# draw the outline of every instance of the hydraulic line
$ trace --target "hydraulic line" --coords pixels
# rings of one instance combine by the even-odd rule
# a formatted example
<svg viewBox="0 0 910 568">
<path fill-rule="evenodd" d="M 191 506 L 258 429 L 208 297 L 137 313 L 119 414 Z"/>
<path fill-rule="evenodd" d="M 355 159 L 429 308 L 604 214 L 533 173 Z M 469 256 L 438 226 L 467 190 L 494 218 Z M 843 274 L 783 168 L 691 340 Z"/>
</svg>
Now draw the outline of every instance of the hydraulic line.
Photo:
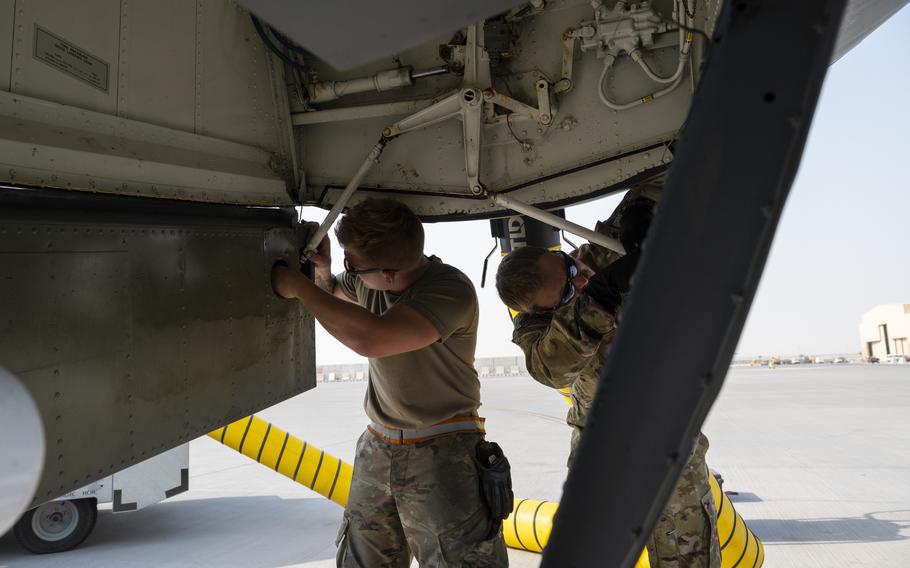
<svg viewBox="0 0 910 568">
<path fill-rule="evenodd" d="M 629 109 L 662 97 L 672 92 L 682 82 L 683 74 L 681 73 L 676 77 L 675 81 L 666 87 L 653 93 L 626 103 L 618 103 L 608 98 L 605 93 L 603 84 L 608 72 L 612 67 L 616 57 L 612 55 L 607 55 L 604 61 L 604 65 L 598 81 L 598 94 L 601 101 L 607 107 L 617 111 Z"/>
<path fill-rule="evenodd" d="M 256 416 L 252 415 L 210 432 L 209 437 L 311 489 L 342 506 L 346 506 L 354 467 L 342 460 Z M 722 549 L 722 568 L 760 568 L 764 558 L 763 544 L 749 530 L 712 475 L 709 479 L 715 503 L 722 503 L 718 507 L 718 532 Z M 513 511 L 503 523 L 503 534 L 506 545 L 512 548 L 539 553 L 545 548 L 549 539 L 558 504 L 554 502 L 515 498 Z M 646 568 L 650 566 L 647 551 L 643 550 L 635 568 Z"/>
<path fill-rule="evenodd" d="M 307 71 L 306 66 L 293 59 L 279 49 L 271 40 L 267 34 L 261 22 L 256 16 L 251 13 L 250 17 L 255 29 L 255 30 L 266 47 L 292 68 L 297 69 L 305 73 Z"/>
<path fill-rule="evenodd" d="M 631 58 L 640 66 L 648 77 L 652 80 L 659 83 L 673 83 L 683 72 L 687 61 L 693 38 L 693 33 L 685 30 L 684 27 L 690 27 L 694 25 L 693 18 L 690 14 L 686 5 L 686 0 L 680 0 L 676 5 L 676 11 L 679 25 L 679 42 L 680 48 L 677 69 L 670 77 L 663 77 L 656 74 L 644 58 L 643 52 L 639 49 L 633 50 L 630 54 Z M 685 25 L 682 25 L 683 18 L 685 18 Z"/>
<path fill-rule="evenodd" d="M 689 54 L 694 37 L 691 28 L 694 24 L 689 12 L 686 0 L 680 0 L 674 3 L 677 16 L 677 23 L 679 27 L 679 54 L 677 67 L 674 73 L 666 78 L 654 72 L 644 58 L 643 52 L 638 47 L 629 52 L 631 59 L 636 62 L 651 80 L 668 86 L 653 93 L 626 103 L 619 103 L 610 99 L 605 93 L 603 84 L 619 53 L 615 51 L 606 54 L 603 67 L 598 82 L 598 96 L 604 105 L 616 111 L 629 109 L 665 96 L 677 88 L 682 81 L 686 64 L 689 59 Z"/>
</svg>

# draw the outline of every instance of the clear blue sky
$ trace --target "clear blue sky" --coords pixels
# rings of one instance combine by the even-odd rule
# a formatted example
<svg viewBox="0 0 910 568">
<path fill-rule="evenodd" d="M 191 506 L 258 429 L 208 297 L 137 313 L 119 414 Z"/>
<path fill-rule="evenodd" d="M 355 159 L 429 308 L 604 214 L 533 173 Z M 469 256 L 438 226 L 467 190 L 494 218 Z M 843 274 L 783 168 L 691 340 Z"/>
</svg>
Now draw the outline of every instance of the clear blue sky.
<svg viewBox="0 0 910 568">
<path fill-rule="evenodd" d="M 825 82 L 801 165 L 780 223 L 766 268 L 737 352 L 750 355 L 859 352 L 859 321 L 863 312 L 883 303 L 910 303 L 910 128 L 910 7 L 904 8 L 831 67 Z M 493 245 L 487 221 L 427 225 L 427 251 L 462 269 L 476 284 L 482 309 L 477 356 L 519 355 L 518 348 L 510 343 L 511 323 L 490 282 L 498 264 L 498 253 L 491 257 L 486 289 L 479 288 L 483 258 Z M 362 361 L 317 326 L 317 361 L 321 364 Z M 608 216 L 619 199 L 614 197 L 568 209 L 567 217 L 591 228 L 598 219 Z M 306 207 L 304 215 L 316 220 L 322 219 L 325 211 Z M 341 271 L 341 254 L 335 254 L 336 271 Z"/>
</svg>

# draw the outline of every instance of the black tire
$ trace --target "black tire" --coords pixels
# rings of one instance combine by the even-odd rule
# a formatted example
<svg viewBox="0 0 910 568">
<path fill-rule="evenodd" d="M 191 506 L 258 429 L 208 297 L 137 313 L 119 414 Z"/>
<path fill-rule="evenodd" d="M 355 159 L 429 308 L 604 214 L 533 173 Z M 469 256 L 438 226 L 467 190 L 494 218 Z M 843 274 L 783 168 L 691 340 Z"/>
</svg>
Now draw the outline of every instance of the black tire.
<svg viewBox="0 0 910 568">
<path fill-rule="evenodd" d="M 77 547 L 85 540 L 94 528 L 97 517 L 97 507 L 95 498 L 52 501 L 26 512 L 15 525 L 13 532 L 18 543 L 29 552 L 40 554 L 63 552 Z"/>
</svg>

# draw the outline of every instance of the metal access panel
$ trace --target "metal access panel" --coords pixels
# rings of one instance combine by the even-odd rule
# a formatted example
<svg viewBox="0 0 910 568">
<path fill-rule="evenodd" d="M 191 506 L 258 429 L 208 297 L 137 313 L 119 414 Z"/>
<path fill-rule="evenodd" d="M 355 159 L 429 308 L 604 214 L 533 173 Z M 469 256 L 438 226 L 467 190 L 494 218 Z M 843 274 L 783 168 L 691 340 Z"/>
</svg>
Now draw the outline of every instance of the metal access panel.
<svg viewBox="0 0 910 568">
<path fill-rule="evenodd" d="M 271 290 L 270 270 L 277 257 L 291 261 L 302 243 L 294 211 L 91 195 L 76 192 L 0 188 L 0 363 L 20 378 L 35 399 L 46 427 L 46 467 L 35 498 L 35 505 L 101 478 L 315 386 L 313 318 L 295 302 L 278 298 Z"/>
<path fill-rule="evenodd" d="M 651 80 L 629 56 L 619 56 L 608 74 L 603 74 L 604 61 L 590 45 L 583 52 L 581 39 L 575 40 L 573 52 L 565 41 L 567 32 L 591 24 L 595 14 L 588 0 L 547 3 L 541 12 L 489 21 L 478 26 L 478 65 L 489 76 L 477 79 L 478 93 L 488 87 L 532 107 L 538 106 L 536 86 L 541 80 L 549 85 L 552 120 L 544 125 L 484 102 L 480 157 L 480 179 L 485 189 L 550 209 L 608 194 L 664 172 L 674 157 L 670 146 L 687 114 L 703 60 L 700 37 L 696 37 L 680 83 L 669 94 L 620 112 L 607 107 L 599 98 L 600 83 L 615 101 L 637 101 L 667 86 Z M 415 80 L 412 86 L 385 92 L 352 95 L 293 112 L 301 135 L 300 160 L 306 175 L 305 203 L 330 207 L 387 126 L 465 86 L 466 75 L 452 72 Z M 351 202 L 372 196 L 390 196 L 405 202 L 426 220 L 450 220 L 502 216 L 504 212 L 483 196 L 472 194 L 466 180 L 465 151 L 462 121 L 453 119 L 402 134 L 388 143 L 379 162 L 369 172 Z M 316 60 L 308 62 L 316 81 L 340 81 L 369 76 L 401 64 L 417 71 L 453 63 L 442 53 L 470 51 L 465 30 L 456 30 L 385 60 L 342 73 Z M 680 31 L 676 28 L 655 35 L 653 45 L 646 50 L 646 60 L 660 75 L 671 75 L 679 62 Z M 712 28 L 719 1 L 691 2 L 696 28 Z M 413 101 L 408 113 L 363 116 L 363 109 L 398 101 Z M 654 17 L 665 23 L 672 19 L 678 7 L 673 0 L 656 0 L 650 3 Z M 571 82 L 562 80 L 566 58 L 571 62 Z"/>
<path fill-rule="evenodd" d="M 296 193 L 298 173 L 282 66 L 257 38 L 246 10 L 227 0 L 88 0 L 84 1 L 34 0 L 27 2 L 0 1 L 0 183 L 6 183 L 187 200 L 262 205 L 289 205 Z"/>
<path fill-rule="evenodd" d="M 183 444 L 114 474 L 112 478 L 112 489 L 113 513 L 139 510 L 189 490 L 189 444 Z"/>
<path fill-rule="evenodd" d="M 116 513 L 136 511 L 189 490 L 189 444 L 182 444 L 118 472 L 60 496 L 56 500 L 94 498 L 99 503 L 112 503 L 112 511 Z"/>
</svg>

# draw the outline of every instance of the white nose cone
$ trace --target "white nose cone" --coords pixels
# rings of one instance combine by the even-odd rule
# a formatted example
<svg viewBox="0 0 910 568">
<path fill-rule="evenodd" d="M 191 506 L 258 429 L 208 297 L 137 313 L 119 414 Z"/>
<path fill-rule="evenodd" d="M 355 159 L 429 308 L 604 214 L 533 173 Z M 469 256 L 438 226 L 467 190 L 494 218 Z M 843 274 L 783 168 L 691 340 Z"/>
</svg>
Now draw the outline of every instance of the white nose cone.
<svg viewBox="0 0 910 568">
<path fill-rule="evenodd" d="M 31 397 L 16 377 L 0 367 L 0 536 L 4 533 L 15 523 L 31 502 L 43 469 L 45 452 L 44 431 L 40 415 Z"/>
</svg>

